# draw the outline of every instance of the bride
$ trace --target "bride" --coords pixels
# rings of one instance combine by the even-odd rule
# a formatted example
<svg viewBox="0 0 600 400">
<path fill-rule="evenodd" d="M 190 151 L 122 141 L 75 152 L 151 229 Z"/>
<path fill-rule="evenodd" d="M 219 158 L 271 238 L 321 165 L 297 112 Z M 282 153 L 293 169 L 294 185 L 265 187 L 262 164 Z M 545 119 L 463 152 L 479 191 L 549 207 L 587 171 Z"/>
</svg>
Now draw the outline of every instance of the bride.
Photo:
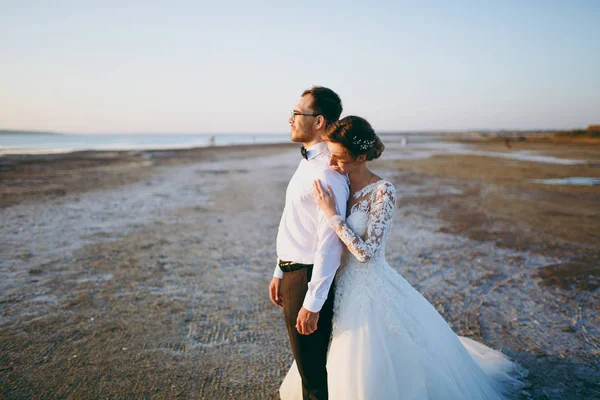
<svg viewBox="0 0 600 400">
<path fill-rule="evenodd" d="M 334 124 L 325 136 L 331 154 L 330 167 L 349 176 L 351 190 L 346 221 L 337 214 L 333 192 L 315 180 L 314 194 L 317 204 L 329 218 L 329 224 L 346 246 L 336 278 L 333 328 L 327 363 L 329 399 L 335 400 L 424 399 L 493 399 L 517 398 L 523 385 L 519 379 L 527 375 L 524 370 L 501 353 L 473 340 L 455 334 L 434 307 L 388 264 L 385 258 L 385 245 L 395 208 L 395 189 L 393 185 L 370 171 L 365 162 L 380 157 L 384 146 L 367 121 L 357 116 L 348 116 Z M 302 399 L 300 376 L 294 363 L 280 387 L 280 395 L 283 400 Z"/>
</svg>

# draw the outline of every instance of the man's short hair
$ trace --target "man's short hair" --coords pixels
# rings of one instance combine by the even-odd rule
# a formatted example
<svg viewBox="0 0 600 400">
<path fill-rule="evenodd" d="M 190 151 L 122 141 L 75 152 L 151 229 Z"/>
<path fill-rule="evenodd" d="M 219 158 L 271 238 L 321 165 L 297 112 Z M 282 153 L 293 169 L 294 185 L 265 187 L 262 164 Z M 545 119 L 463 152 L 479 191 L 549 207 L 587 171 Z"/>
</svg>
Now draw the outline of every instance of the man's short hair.
<svg viewBox="0 0 600 400">
<path fill-rule="evenodd" d="M 317 114 L 322 115 L 328 125 L 338 120 L 343 110 L 341 99 L 334 91 L 328 88 L 320 86 L 313 86 L 312 88 L 304 91 L 302 96 L 311 95 L 313 100 L 311 106 L 314 113 Z"/>
</svg>

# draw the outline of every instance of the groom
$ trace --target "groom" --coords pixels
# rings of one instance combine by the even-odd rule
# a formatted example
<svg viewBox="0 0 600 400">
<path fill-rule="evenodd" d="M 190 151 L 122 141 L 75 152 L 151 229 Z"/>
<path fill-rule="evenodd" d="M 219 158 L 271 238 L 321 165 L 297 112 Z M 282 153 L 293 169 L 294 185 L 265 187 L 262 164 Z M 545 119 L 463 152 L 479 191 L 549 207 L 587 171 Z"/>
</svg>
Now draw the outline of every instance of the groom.
<svg viewBox="0 0 600 400">
<path fill-rule="evenodd" d="M 329 168 L 330 155 L 326 144 L 322 141 L 325 130 L 332 123 L 338 120 L 342 110 L 341 100 L 335 92 L 325 87 L 314 86 L 302 94 L 288 121 L 291 126 L 291 141 L 303 144 L 301 151 L 302 157 L 298 167 L 287 187 L 285 205 L 277 234 L 277 251 L 278 261 L 269 289 L 271 301 L 284 310 L 284 317 L 293 353 L 302 381 L 303 399 L 328 399 L 326 359 L 332 326 L 333 304 L 333 280 L 339 266 L 343 245 L 328 224 L 328 219 L 317 206 L 312 196 L 312 184 L 315 179 L 320 179 L 324 185 L 329 185 L 334 192 L 339 214 L 345 216 L 349 190 L 346 177 Z"/>
</svg>

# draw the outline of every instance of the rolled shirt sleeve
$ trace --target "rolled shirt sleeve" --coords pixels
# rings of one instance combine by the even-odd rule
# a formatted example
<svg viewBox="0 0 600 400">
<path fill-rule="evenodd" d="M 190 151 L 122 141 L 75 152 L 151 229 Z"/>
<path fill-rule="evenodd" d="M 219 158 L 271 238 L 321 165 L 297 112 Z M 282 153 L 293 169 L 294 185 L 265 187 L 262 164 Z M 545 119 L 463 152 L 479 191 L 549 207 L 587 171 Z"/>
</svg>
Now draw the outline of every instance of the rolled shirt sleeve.
<svg viewBox="0 0 600 400">
<path fill-rule="evenodd" d="M 317 235 L 316 239 L 317 243 L 311 280 L 308 284 L 308 289 L 303 303 L 303 307 L 312 312 L 319 312 L 327 299 L 329 291 L 337 270 L 339 268 L 342 251 L 344 246 L 335 232 L 331 228 L 327 216 L 318 208 L 316 219 Z M 338 214 L 344 219 L 346 214 L 346 206 L 349 194 L 349 189 L 344 176 L 338 174 L 328 170 L 321 179 L 322 184 L 329 185 L 332 189 L 335 196 L 336 206 Z"/>
</svg>

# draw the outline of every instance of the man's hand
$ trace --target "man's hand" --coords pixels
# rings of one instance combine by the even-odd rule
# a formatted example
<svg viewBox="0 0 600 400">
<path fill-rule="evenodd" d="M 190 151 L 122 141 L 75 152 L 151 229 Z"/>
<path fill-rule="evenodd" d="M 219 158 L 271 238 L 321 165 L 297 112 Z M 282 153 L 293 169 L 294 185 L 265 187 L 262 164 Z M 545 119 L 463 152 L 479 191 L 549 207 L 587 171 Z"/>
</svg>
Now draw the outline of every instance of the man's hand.
<svg viewBox="0 0 600 400">
<path fill-rule="evenodd" d="M 303 335 L 309 335 L 313 333 L 317 328 L 317 324 L 319 317 L 319 313 L 312 312 L 303 307 L 299 311 L 297 319 L 296 328 L 299 333 Z"/>
<path fill-rule="evenodd" d="M 274 276 L 269 286 L 269 292 L 270 298 L 273 303 L 279 307 L 283 307 L 283 298 L 281 294 L 281 279 Z"/>
</svg>

